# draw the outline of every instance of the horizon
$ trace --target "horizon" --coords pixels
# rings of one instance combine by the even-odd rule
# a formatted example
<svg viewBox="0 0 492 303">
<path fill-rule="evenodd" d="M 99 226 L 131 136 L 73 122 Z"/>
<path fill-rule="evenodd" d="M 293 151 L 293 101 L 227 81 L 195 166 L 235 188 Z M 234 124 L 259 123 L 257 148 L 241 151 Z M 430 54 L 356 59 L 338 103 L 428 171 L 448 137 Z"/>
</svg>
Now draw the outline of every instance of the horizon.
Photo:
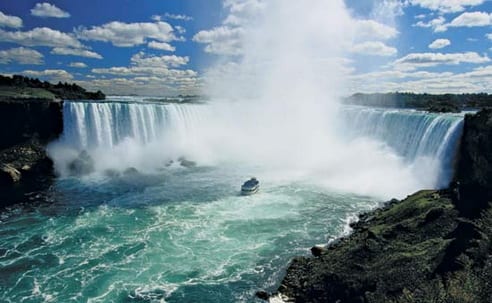
<svg viewBox="0 0 492 303">
<path fill-rule="evenodd" d="M 243 59 L 244 38 L 249 27 L 262 13 L 266 0 L 215 0 L 200 4 L 190 0 L 155 3 L 148 1 L 127 1 L 123 7 L 116 1 L 72 3 L 57 0 L 46 2 L 28 0 L 0 3 L 0 73 L 4 75 L 20 74 L 52 82 L 71 82 L 93 91 L 100 90 L 109 95 L 170 96 L 206 94 L 207 79 L 210 74 L 224 73 L 231 64 L 236 64 Z M 345 4 L 350 15 L 355 37 L 351 44 L 346 46 L 343 58 L 337 58 L 343 67 L 340 74 L 345 80 L 344 95 L 359 93 L 405 92 L 437 94 L 448 93 L 492 93 L 492 65 L 489 57 L 492 50 L 492 0 L 433 1 L 412 0 L 365 1 L 346 0 Z M 305 22 L 300 11 L 297 22 Z"/>
</svg>

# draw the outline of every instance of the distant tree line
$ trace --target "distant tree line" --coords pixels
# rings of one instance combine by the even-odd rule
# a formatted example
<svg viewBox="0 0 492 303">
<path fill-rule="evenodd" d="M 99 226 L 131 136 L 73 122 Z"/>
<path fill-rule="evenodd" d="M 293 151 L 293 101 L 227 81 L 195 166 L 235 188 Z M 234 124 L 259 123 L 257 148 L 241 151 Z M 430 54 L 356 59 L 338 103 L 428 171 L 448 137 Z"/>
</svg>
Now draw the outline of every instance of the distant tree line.
<svg viewBox="0 0 492 303">
<path fill-rule="evenodd" d="M 0 86 L 4 86 L 19 88 L 37 88 L 44 89 L 52 93 L 57 97 L 62 99 L 71 100 L 83 99 L 98 100 L 104 100 L 106 95 L 99 90 L 96 92 L 89 92 L 80 86 L 74 83 L 73 84 L 58 82 L 58 84 L 52 84 L 46 81 L 42 81 L 36 78 L 31 78 L 20 75 L 14 75 L 10 77 L 0 75 Z"/>
<path fill-rule="evenodd" d="M 411 108 L 420 109 L 435 112 L 459 112 L 464 109 L 471 108 L 475 108 L 492 107 L 492 94 L 483 93 L 469 94 L 426 94 L 404 93 L 397 92 L 395 93 L 379 93 L 369 94 L 357 93 L 345 99 L 346 103 L 351 104 L 382 107 Z"/>
</svg>

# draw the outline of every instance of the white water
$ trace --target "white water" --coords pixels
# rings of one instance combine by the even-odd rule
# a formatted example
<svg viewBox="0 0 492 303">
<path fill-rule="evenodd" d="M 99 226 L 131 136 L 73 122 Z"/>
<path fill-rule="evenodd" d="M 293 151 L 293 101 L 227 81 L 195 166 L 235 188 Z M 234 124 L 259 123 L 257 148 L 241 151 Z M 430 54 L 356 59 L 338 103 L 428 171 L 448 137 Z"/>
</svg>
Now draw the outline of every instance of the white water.
<svg viewBox="0 0 492 303">
<path fill-rule="evenodd" d="M 215 105 L 142 103 L 135 99 L 131 103 L 117 102 L 91 103 L 83 102 L 66 102 L 64 108 L 64 132 L 62 138 L 48 149 L 54 158 L 58 172 L 65 174 L 69 162 L 76 158 L 80 150 L 87 150 L 95 160 L 97 172 L 103 172 L 109 169 L 122 171 L 130 167 L 150 173 L 168 168 L 169 163 L 182 157 L 197 162 L 199 166 L 229 166 L 240 167 L 246 176 L 252 172 L 271 180 L 299 181 L 322 185 L 333 190 L 371 195 L 382 198 L 398 197 L 422 188 L 437 188 L 446 186 L 452 175 L 452 162 L 457 141 L 461 131 L 462 117 L 454 115 L 440 115 L 404 110 L 387 110 L 358 107 L 342 107 L 337 122 L 333 121 L 333 129 L 344 135 L 344 140 L 333 145 L 320 129 L 311 132 L 319 135 L 318 140 L 308 142 L 299 137 L 302 133 L 292 134 L 287 130 L 278 134 L 266 127 L 263 132 L 254 127 L 244 129 L 239 117 L 234 123 L 232 114 L 226 115 L 221 111 L 224 107 Z M 229 128 L 222 128 L 225 118 L 231 119 Z"/>
</svg>

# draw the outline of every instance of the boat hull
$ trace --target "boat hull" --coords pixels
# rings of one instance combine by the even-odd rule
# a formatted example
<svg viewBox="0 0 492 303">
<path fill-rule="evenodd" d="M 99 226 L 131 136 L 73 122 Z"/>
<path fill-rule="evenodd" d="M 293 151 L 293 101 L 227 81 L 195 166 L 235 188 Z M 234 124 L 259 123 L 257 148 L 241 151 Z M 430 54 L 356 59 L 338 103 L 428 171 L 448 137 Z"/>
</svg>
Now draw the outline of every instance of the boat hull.
<svg viewBox="0 0 492 303">
<path fill-rule="evenodd" d="M 250 190 L 246 190 L 242 189 L 241 191 L 241 195 L 246 196 L 252 195 L 257 193 L 259 191 L 259 187 L 255 187 L 257 188 Z"/>
</svg>

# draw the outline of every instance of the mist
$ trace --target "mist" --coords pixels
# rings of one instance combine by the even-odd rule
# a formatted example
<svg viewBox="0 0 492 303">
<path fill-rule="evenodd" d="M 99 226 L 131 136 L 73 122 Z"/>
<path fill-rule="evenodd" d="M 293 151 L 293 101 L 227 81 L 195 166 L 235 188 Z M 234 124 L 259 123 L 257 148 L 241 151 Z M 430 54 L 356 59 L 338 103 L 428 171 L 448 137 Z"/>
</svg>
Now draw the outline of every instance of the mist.
<svg viewBox="0 0 492 303">
<path fill-rule="evenodd" d="M 125 120 L 132 122 L 131 130 L 119 141 L 111 139 L 111 144 L 84 144 L 78 141 L 74 144 L 73 135 L 67 134 L 49 149 L 56 161 L 57 170 L 65 175 L 67 163 L 83 148 L 87 149 L 95 161 L 96 171 L 133 167 L 145 171 L 162 169 L 180 157 L 195 161 L 200 166 L 242 166 L 246 177 L 253 171 L 261 179 L 268 178 L 285 182 L 307 182 L 332 190 L 372 196 L 383 199 L 403 196 L 417 189 L 436 186 L 437 168 L 430 165 L 424 167 L 406 162 L 385 144 L 368 138 L 347 139 L 345 124 L 340 122 L 340 98 L 346 93 L 350 47 L 357 36 L 357 20 L 352 16 L 342 0 L 313 0 L 309 2 L 270 0 L 258 2 L 253 15 L 242 15 L 239 55 L 218 58 L 205 74 L 205 94 L 212 98 L 208 105 L 182 105 L 195 108 L 193 114 L 166 114 L 167 124 L 154 121 L 156 108 L 143 110 L 148 105 L 136 104 L 141 107 L 137 113 Z M 92 114 L 78 122 L 82 130 L 90 120 L 96 129 L 115 111 L 110 109 L 107 115 L 95 116 L 95 109 L 91 108 Z M 110 128 L 119 128 L 115 121 L 110 121 L 107 132 L 115 132 Z M 144 140 L 140 138 L 148 135 L 147 127 L 156 134 Z M 228 5 L 241 4 L 241 1 L 228 1 Z"/>
</svg>

